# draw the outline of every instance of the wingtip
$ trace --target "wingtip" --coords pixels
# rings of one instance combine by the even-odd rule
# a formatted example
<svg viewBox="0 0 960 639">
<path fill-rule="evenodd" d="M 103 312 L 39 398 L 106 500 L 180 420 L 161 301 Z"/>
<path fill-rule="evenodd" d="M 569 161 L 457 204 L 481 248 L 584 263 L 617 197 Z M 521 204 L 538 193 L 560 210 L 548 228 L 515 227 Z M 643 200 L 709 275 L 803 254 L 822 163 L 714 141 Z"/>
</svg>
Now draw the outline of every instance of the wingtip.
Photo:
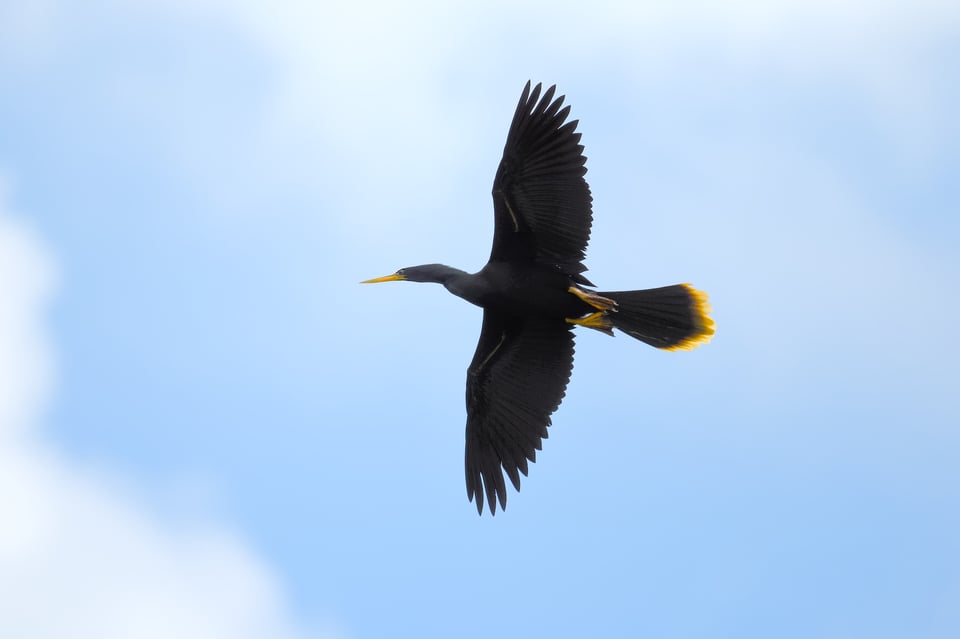
<svg viewBox="0 0 960 639">
<path fill-rule="evenodd" d="M 533 88 L 529 94 L 528 98 L 526 102 L 529 107 L 536 104 L 540 96 L 542 88 L 542 84 L 538 82 Z"/>
<path fill-rule="evenodd" d="M 544 93 L 541 101 L 541 105 L 545 106 L 551 104 L 557 88 L 555 84 L 549 87 Z"/>
<path fill-rule="evenodd" d="M 519 102 L 522 106 L 528 102 L 531 91 L 531 80 L 528 80 L 525 85 L 521 94 Z"/>
<path fill-rule="evenodd" d="M 491 515 L 495 516 L 497 512 L 498 504 L 501 511 L 506 511 L 507 491 L 501 474 L 500 485 L 493 481 L 488 484 L 484 479 L 478 481 L 477 486 L 468 482 L 467 489 L 468 500 L 474 503 L 479 517 L 484 514 L 484 508 L 485 504 Z M 519 486 L 515 485 L 519 491 Z"/>
</svg>

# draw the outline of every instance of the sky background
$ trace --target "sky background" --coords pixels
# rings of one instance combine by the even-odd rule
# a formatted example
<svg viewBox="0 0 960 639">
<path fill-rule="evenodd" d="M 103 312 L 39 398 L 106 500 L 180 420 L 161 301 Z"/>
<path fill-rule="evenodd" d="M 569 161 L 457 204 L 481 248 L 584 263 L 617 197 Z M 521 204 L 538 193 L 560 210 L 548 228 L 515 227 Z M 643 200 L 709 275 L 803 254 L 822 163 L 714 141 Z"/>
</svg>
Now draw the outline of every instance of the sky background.
<svg viewBox="0 0 960 639">
<path fill-rule="evenodd" d="M 960 221 L 960 5 L 949 1 L 550 3 L 159 1 L 0 0 L 0 637 L 362 639 L 389 636 L 457 637 L 876 638 L 946 639 L 960 636 L 960 379 L 957 340 Z M 516 101 L 527 79 L 558 84 L 581 124 L 595 206 L 587 276 L 608 291 L 689 282 L 710 293 L 718 332 L 712 343 L 691 353 L 664 353 L 627 338 L 580 331 L 573 379 L 537 463 L 503 514 L 479 517 L 466 499 L 462 467 L 465 370 L 475 347 L 482 313 L 433 285 L 357 285 L 410 264 L 442 262 L 477 271 L 488 255 L 493 219 L 489 190 Z"/>
</svg>

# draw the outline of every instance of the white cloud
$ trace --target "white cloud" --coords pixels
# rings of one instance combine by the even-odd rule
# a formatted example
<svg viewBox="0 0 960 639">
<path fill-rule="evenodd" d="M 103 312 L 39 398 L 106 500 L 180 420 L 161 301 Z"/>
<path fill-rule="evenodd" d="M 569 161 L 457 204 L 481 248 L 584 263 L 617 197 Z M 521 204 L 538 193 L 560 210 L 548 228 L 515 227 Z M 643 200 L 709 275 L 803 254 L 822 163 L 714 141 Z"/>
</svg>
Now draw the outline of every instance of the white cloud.
<svg viewBox="0 0 960 639">
<path fill-rule="evenodd" d="M 960 28 L 960 4 L 939 0 L 911 2 L 852 0 L 842 2 L 790 0 L 720 3 L 699 1 L 647 3 L 599 2 L 587 9 L 580 3 L 534 2 L 493 2 L 479 8 L 426 0 L 400 4 L 385 2 L 327 3 L 206 0 L 202 5 L 189 2 L 190 10 L 233 24 L 280 62 L 285 83 L 280 105 L 285 118 L 302 130 L 319 130 L 332 137 L 398 132 L 415 134 L 427 127 L 457 127 L 450 105 L 436 95 L 466 75 L 482 82 L 497 74 L 513 83 L 520 76 L 557 65 L 577 73 L 580 62 L 596 69 L 595 61 L 610 57 L 639 72 L 670 66 L 699 55 L 742 69 L 767 68 L 829 82 L 844 80 L 863 85 L 879 101 L 905 108 L 927 106 L 934 88 L 923 69 Z M 343 126 L 358 120 L 368 127 Z"/>
<path fill-rule="evenodd" d="M 230 32 L 251 43 L 269 62 L 272 84 L 259 109 L 230 142 L 250 149 L 233 157 L 260 165 L 235 169 L 225 179 L 207 174 L 224 161 L 209 161 L 201 148 L 204 132 L 188 131 L 178 139 L 184 164 L 194 162 L 207 189 L 220 182 L 230 192 L 247 171 L 274 193 L 279 189 L 270 179 L 294 180 L 302 193 L 316 189 L 337 210 L 336 225 L 359 241 L 372 242 L 369 225 L 414 202 L 419 210 L 442 210 L 464 200 L 460 175 L 474 175 L 480 161 L 492 171 L 518 84 L 528 77 L 568 85 L 573 78 L 598 75 L 635 83 L 638 96 L 648 96 L 679 77 L 711 78 L 751 76 L 751 82 L 784 82 L 798 93 L 830 99 L 840 90 L 858 112 L 909 155 L 924 158 L 945 145 L 943 131 L 954 121 L 943 67 L 945 49 L 960 30 L 960 4 L 936 0 L 914 2 L 854 0 L 838 3 L 819 0 L 623 3 L 496 2 L 478 5 L 421 0 L 401 4 L 377 1 L 320 3 L 298 0 L 277 3 L 258 0 L 156 0 L 159 10 Z"/>
<path fill-rule="evenodd" d="M 291 639 L 308 635 L 292 621 L 275 576 L 234 533 L 219 526 L 164 521 L 117 479 L 100 470 L 83 467 L 57 454 L 37 432 L 37 424 L 51 387 L 51 359 L 43 321 L 54 278 L 51 259 L 36 238 L 8 212 L 0 198 L 0 520 L 0 636 L 40 638 L 250 638 Z"/>
<path fill-rule="evenodd" d="M 464 200 L 461 177 L 485 170 L 481 195 L 486 188 L 520 82 L 528 77 L 569 86 L 575 78 L 598 76 L 634 84 L 637 98 L 646 100 L 679 77 L 707 83 L 719 74 L 738 87 L 737 77 L 750 75 L 751 83 L 782 82 L 803 95 L 843 92 L 862 116 L 912 155 L 923 156 L 944 145 L 943 129 L 953 123 L 944 55 L 960 30 L 960 4 L 941 0 L 828 2 L 795 0 L 716 2 L 695 1 L 636 3 L 495 2 L 478 5 L 421 0 L 406 3 L 233 0 L 108 0 L 77 11 L 67 3 L 45 0 L 43 11 L 24 8 L 34 4 L 15 0 L 7 12 L 31 28 L 35 47 L 66 52 L 77 33 L 86 33 L 91 42 L 111 42 L 118 33 L 162 29 L 158 42 L 178 42 L 181 35 L 209 29 L 212 51 L 226 43 L 250 45 L 251 56 L 232 67 L 219 56 L 207 67 L 189 55 L 167 56 L 171 69 L 147 68 L 112 85 L 104 100 L 146 132 L 161 130 L 161 143 L 178 169 L 194 176 L 203 194 L 226 201 L 253 202 L 252 209 L 269 210 L 280 191 L 315 196 L 338 213 L 329 220 L 348 236 L 371 243 L 370 225 L 414 203 L 421 210 L 444 210 Z M 237 100 L 237 87 L 254 88 Z"/>
<path fill-rule="evenodd" d="M 53 284 L 54 274 L 50 264 L 36 247 L 37 243 L 28 230 L 16 224 L 4 214 L 5 184 L 0 180 L 0 426 L 0 446 L 19 433 L 24 425 L 32 420 L 50 382 L 50 358 L 42 330 L 43 322 L 39 312 Z"/>
<path fill-rule="evenodd" d="M 69 5 L 52 0 L 39 3 L 15 1 L 0 8 L 0 42 L 21 42 L 17 50 L 55 50 L 65 33 L 88 29 L 113 37 L 104 24 L 129 22 L 174 28 L 179 19 L 245 38 L 268 59 L 272 85 L 262 110 L 229 134 L 245 136 L 239 158 L 304 157 L 304 162 L 282 162 L 282 172 L 307 184 L 316 183 L 318 171 L 338 169 L 362 183 L 365 177 L 376 174 L 380 188 L 364 193 L 435 193 L 447 182 L 436 175 L 437 157 L 456 164 L 466 147 L 475 154 L 479 136 L 485 136 L 477 116 L 495 109 L 498 133 L 509 110 L 498 88 L 506 83 L 512 97 L 520 80 L 532 75 L 559 82 L 577 74 L 618 72 L 649 88 L 648 74 L 690 73 L 683 65 L 700 59 L 735 73 L 762 70 L 774 78 L 797 78 L 829 91 L 840 85 L 866 94 L 872 115 L 906 144 L 925 146 L 938 143 L 937 129 L 953 117 L 943 104 L 943 53 L 960 30 L 960 4 L 946 0 L 893 1 L 749 0 L 721 3 L 698 0 L 647 3 L 597 2 L 587 8 L 581 3 L 495 1 L 478 6 L 434 0 L 337 2 L 238 0 L 155 0 L 151 3 L 112 0 L 72 14 Z M 213 108 L 207 120 L 171 132 L 185 148 L 179 158 L 197 171 L 210 170 L 204 128 L 224 111 Z M 144 101 L 166 111 L 170 101 L 156 98 L 183 89 L 176 84 L 157 92 L 143 85 Z M 458 88 L 496 84 L 497 92 Z M 122 90 L 138 91 L 131 77 Z M 175 77 L 189 75 L 190 69 L 179 69 Z M 428 166 L 421 176 L 409 169 Z M 263 159 L 261 170 L 275 164 Z M 149 83 L 149 73 L 137 82 Z"/>
</svg>

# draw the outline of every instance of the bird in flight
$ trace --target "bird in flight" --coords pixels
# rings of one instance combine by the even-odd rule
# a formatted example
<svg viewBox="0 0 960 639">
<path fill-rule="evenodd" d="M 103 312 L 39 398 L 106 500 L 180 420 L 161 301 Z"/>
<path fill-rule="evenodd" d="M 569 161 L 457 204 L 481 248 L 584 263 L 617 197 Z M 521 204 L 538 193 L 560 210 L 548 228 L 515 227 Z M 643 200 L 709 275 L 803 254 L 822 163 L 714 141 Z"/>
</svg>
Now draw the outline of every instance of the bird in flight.
<svg viewBox="0 0 960 639">
<path fill-rule="evenodd" d="M 467 494 L 482 515 L 485 497 L 492 516 L 498 503 L 505 510 L 507 495 L 504 473 L 519 492 L 521 473 L 526 476 L 551 423 L 551 417 L 564 396 L 573 366 L 575 325 L 614 335 L 613 328 L 655 347 L 667 350 L 689 350 L 709 341 L 715 330 L 706 295 L 686 283 L 644 290 L 598 292 L 584 274 L 584 260 L 592 223 L 592 203 L 577 120 L 566 122 L 571 107 L 563 107 L 564 95 L 555 99 L 555 85 L 543 92 L 527 82 L 516 108 L 493 185 L 495 228 L 489 262 L 474 274 L 441 264 L 416 265 L 362 283 L 401 281 L 441 283 L 450 292 L 484 309 L 482 327 L 476 351 L 467 371 L 465 468 Z"/>
</svg>

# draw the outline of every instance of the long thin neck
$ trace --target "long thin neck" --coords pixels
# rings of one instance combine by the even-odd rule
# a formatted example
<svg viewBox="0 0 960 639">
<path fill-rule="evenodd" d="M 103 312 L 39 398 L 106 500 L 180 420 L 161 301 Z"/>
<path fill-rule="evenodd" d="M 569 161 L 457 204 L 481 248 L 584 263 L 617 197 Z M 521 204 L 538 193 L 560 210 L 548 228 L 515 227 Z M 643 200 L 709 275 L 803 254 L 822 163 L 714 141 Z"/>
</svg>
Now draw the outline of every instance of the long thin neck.
<svg viewBox="0 0 960 639">
<path fill-rule="evenodd" d="M 441 264 L 428 264 L 419 266 L 402 269 L 405 279 L 416 282 L 427 282 L 440 283 L 450 292 L 472 303 L 479 305 L 487 289 L 483 278 L 477 274 L 470 274 L 462 270 Z"/>
<path fill-rule="evenodd" d="M 453 294 L 475 305 L 482 306 L 488 291 L 485 280 L 480 274 L 470 274 L 458 269 L 451 269 L 447 278 L 443 283 L 446 289 Z"/>
<path fill-rule="evenodd" d="M 431 281 L 436 282 L 448 287 L 453 283 L 459 282 L 472 276 L 470 274 L 460 269 L 441 264 L 433 265 L 435 270 Z"/>
</svg>

